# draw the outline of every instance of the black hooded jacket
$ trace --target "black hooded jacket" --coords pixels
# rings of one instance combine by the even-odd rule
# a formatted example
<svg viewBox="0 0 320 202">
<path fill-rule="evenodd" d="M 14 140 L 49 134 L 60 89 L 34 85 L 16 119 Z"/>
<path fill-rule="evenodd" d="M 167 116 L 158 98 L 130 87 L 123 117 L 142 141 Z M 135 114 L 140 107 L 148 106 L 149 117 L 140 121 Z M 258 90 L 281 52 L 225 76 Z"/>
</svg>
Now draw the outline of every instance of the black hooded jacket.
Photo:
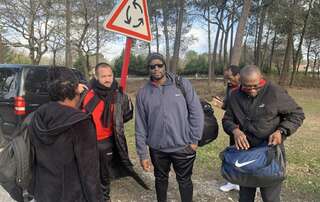
<svg viewBox="0 0 320 202">
<path fill-rule="evenodd" d="M 33 177 L 34 183 L 33 187 L 34 191 L 34 195 L 37 202 L 95 202 L 99 201 L 101 196 L 99 184 L 98 156 L 95 133 L 95 129 L 89 116 L 82 112 L 76 109 L 62 105 L 56 102 L 51 102 L 42 106 L 35 113 L 30 128 L 30 134 L 31 142 L 34 147 L 35 152 L 35 160 Z"/>
<path fill-rule="evenodd" d="M 224 131 L 229 135 L 233 136 L 232 131 L 237 128 L 243 131 L 246 135 L 251 146 L 256 146 L 268 140 L 269 136 L 278 129 L 285 131 L 284 138 L 294 133 L 302 124 L 305 117 L 302 108 L 290 97 L 286 91 L 279 86 L 267 81 L 265 86 L 261 89 L 256 97 L 251 97 L 242 92 L 241 87 L 237 90 L 233 91 L 229 99 L 226 111 L 222 120 Z"/>
</svg>

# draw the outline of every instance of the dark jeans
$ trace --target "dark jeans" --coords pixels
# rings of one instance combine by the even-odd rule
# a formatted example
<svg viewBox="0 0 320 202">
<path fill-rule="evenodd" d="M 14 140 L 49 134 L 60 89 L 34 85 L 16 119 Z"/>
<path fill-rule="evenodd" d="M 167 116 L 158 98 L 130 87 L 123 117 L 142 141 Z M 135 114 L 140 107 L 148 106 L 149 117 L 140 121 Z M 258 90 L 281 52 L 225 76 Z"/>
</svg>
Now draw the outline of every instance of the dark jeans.
<svg viewBox="0 0 320 202">
<path fill-rule="evenodd" d="M 100 185 L 103 195 L 104 202 L 110 199 L 110 172 L 109 170 L 110 168 L 113 155 L 113 145 L 112 136 L 111 138 L 100 140 L 98 142 L 99 159 L 100 167 Z"/>
<path fill-rule="evenodd" d="M 264 202 L 280 202 L 280 195 L 282 182 L 278 184 L 274 185 L 273 186 L 260 188 L 261 194 L 263 201 Z M 242 187 L 240 185 L 240 190 L 239 194 L 240 198 L 239 197 L 239 202 L 254 202 L 256 190 L 256 188 Z"/>
<path fill-rule="evenodd" d="M 191 178 L 192 174 L 193 164 L 196 157 L 196 153 L 189 145 L 183 149 L 177 152 L 167 153 L 151 149 L 150 150 L 150 154 L 152 162 L 154 167 L 155 183 L 157 198 L 158 202 L 167 202 L 167 194 L 169 173 L 171 164 L 173 165 L 174 170 L 176 174 L 176 179 L 179 185 L 179 189 L 181 200 L 183 202 L 192 202 L 193 192 L 193 186 Z"/>
</svg>

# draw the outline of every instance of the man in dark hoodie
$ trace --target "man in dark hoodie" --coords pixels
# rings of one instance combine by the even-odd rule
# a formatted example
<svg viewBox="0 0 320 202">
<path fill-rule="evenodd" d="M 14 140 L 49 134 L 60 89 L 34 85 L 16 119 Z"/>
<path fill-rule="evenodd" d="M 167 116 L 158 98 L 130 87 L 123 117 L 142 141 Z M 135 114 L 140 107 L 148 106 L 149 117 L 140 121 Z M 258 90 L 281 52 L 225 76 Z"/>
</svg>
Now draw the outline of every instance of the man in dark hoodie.
<svg viewBox="0 0 320 202">
<path fill-rule="evenodd" d="M 34 148 L 34 183 L 34 197 L 37 202 L 96 202 L 101 201 L 101 196 L 99 184 L 99 175 L 98 154 L 95 136 L 95 130 L 90 116 L 75 108 L 80 99 L 80 95 L 81 91 L 78 79 L 70 69 L 59 67 L 49 68 L 48 90 L 51 101 L 41 107 L 35 112 L 31 123 L 30 132 L 31 142 Z"/>
<path fill-rule="evenodd" d="M 286 138 L 294 133 L 301 125 L 305 117 L 302 109 L 288 94 L 284 89 L 279 86 L 267 81 L 263 79 L 260 70 L 255 65 L 248 65 L 240 71 L 241 84 L 238 90 L 233 91 L 229 98 L 227 108 L 222 121 L 225 132 L 229 135 L 234 137 L 236 148 L 246 150 L 266 143 L 270 145 L 280 145 L 284 154 L 284 147 L 283 143 Z M 262 198 L 264 202 L 280 202 L 281 183 L 275 183 L 273 186 L 260 188 Z M 240 202 L 254 202 L 256 188 L 240 186 L 239 199 Z"/>
<path fill-rule="evenodd" d="M 165 61 L 162 55 L 158 53 L 152 53 L 147 59 L 147 63 L 151 77 L 149 82 L 142 87 L 137 94 L 136 103 L 136 115 L 135 124 L 136 146 L 142 168 L 146 171 L 151 171 L 151 164 L 148 156 L 148 146 L 150 151 L 151 160 L 154 167 L 155 183 L 157 198 L 158 202 L 163 202 L 167 201 L 167 194 L 169 171 L 172 164 L 176 174 L 176 178 L 178 182 L 181 199 L 182 202 L 191 202 L 193 195 L 193 185 L 191 179 L 198 141 L 201 139 L 204 122 L 204 114 L 198 97 L 190 82 L 183 78 L 182 83 L 186 93 L 185 97 L 175 83 L 175 75 L 167 72 Z"/>
</svg>

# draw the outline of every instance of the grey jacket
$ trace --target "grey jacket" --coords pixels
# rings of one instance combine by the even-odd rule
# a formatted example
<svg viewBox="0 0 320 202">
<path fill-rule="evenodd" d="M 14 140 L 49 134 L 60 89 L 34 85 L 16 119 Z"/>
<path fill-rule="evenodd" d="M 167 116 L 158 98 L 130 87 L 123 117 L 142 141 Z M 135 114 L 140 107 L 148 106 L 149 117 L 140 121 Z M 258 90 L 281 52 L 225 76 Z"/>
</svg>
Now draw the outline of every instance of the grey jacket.
<svg viewBox="0 0 320 202">
<path fill-rule="evenodd" d="M 201 139 L 204 122 L 204 114 L 198 97 L 190 82 L 185 79 L 181 79 L 186 93 L 186 100 L 184 97 L 180 89 L 177 88 L 175 84 L 175 74 L 167 73 L 167 79 L 165 84 L 161 86 L 158 86 L 150 81 L 141 88 L 138 93 L 136 99 L 136 107 L 135 130 L 136 144 L 137 152 L 141 160 L 147 159 L 148 150 L 147 146 L 153 149 L 165 152 L 174 152 L 190 144 L 196 144 Z"/>
</svg>

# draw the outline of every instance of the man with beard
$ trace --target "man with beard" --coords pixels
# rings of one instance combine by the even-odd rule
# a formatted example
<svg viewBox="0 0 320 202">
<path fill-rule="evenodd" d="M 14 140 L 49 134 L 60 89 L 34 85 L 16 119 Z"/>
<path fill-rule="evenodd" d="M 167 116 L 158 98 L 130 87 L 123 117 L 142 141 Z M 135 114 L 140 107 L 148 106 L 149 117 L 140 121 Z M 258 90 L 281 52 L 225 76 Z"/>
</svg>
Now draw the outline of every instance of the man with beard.
<svg viewBox="0 0 320 202">
<path fill-rule="evenodd" d="M 91 89 L 84 99 L 83 105 L 84 111 L 92 114 L 93 119 L 96 129 L 96 136 L 98 144 L 100 167 L 100 175 L 101 189 L 103 193 L 104 202 L 111 201 L 110 196 L 110 181 L 111 177 L 117 177 L 125 175 L 132 175 L 137 177 L 136 173 L 133 171 L 132 164 L 129 159 L 128 154 L 128 150 L 126 140 L 124 134 L 124 123 L 132 119 L 133 111 L 131 102 L 126 94 L 122 91 L 114 77 L 112 69 L 110 65 L 106 63 L 98 63 L 95 69 L 96 79 L 93 79 Z M 111 171 L 118 171 L 117 175 Z M 118 169 L 112 169 L 115 165 Z"/>
<path fill-rule="evenodd" d="M 77 109 L 77 105 L 80 99 L 80 94 L 83 90 L 76 76 L 70 69 L 62 67 L 54 67 L 49 69 L 48 90 L 50 98 L 50 102 L 41 106 L 33 115 L 30 127 L 30 138 L 34 153 L 33 178 L 33 191 L 35 200 L 41 202 L 64 202 L 68 201 L 87 202 L 101 202 L 101 193 L 99 187 L 99 169 L 98 154 L 95 135 L 94 134 L 95 130 L 90 116 Z"/>
<path fill-rule="evenodd" d="M 294 133 L 301 125 L 305 117 L 303 111 L 284 89 L 279 86 L 267 81 L 263 79 L 259 68 L 253 65 L 248 65 L 241 70 L 240 75 L 241 84 L 238 90 L 233 91 L 229 99 L 227 108 L 222 121 L 224 130 L 229 135 L 234 137 L 235 145 L 237 149 L 245 150 L 265 144 L 274 145 L 279 145 L 284 155 L 284 147 L 283 143 L 286 138 Z M 260 187 L 261 195 L 264 202 L 280 202 L 280 195 L 282 182 L 276 182 L 274 185 L 266 187 Z M 256 187 L 250 187 L 240 186 L 239 199 L 240 202 L 254 202 L 255 195 L 256 191 Z"/>
<path fill-rule="evenodd" d="M 135 124 L 136 146 L 141 165 L 144 171 L 151 171 L 151 165 L 148 156 L 148 146 L 150 153 L 151 161 L 154 167 L 155 183 L 157 198 L 158 202 L 163 202 L 167 201 L 167 193 L 169 172 L 172 163 L 178 181 L 180 194 L 182 202 L 191 202 L 193 194 L 193 185 L 191 180 L 193 165 L 196 156 L 197 142 L 201 139 L 204 122 L 204 114 L 198 97 L 190 82 L 182 78 L 182 84 L 186 93 L 185 99 L 181 91 L 176 85 L 176 75 L 166 72 L 166 66 L 165 61 L 162 55 L 158 53 L 151 53 L 147 59 L 147 63 L 150 74 L 150 81 L 141 88 L 138 93 L 136 99 L 136 117 Z"/>
</svg>

